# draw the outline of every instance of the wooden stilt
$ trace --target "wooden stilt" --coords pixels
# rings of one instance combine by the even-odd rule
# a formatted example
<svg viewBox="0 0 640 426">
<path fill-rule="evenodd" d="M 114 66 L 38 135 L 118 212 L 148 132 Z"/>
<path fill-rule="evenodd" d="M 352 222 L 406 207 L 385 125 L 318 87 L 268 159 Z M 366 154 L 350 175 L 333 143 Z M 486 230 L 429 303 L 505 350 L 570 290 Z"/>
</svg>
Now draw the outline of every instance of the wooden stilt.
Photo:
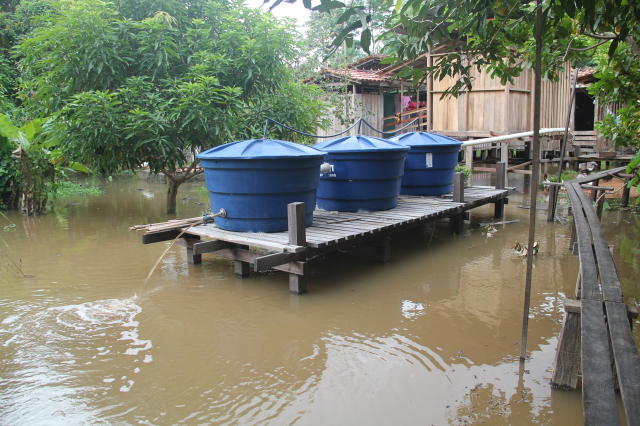
<svg viewBox="0 0 640 426">
<path fill-rule="evenodd" d="M 575 223 L 575 219 L 571 226 L 571 234 L 569 248 L 572 254 L 577 255 L 577 243 L 576 245 L 577 239 Z"/>
<path fill-rule="evenodd" d="M 464 203 L 464 174 L 459 172 L 454 174 L 453 187 L 453 201 L 459 203 Z M 453 232 L 460 234 L 463 232 L 464 224 L 464 214 L 459 214 L 451 217 L 451 224 Z"/>
<path fill-rule="evenodd" d="M 375 260 L 378 262 L 385 263 L 390 261 L 391 243 L 391 239 L 388 235 L 387 237 L 383 238 L 381 242 L 374 247 L 375 251 Z"/>
<path fill-rule="evenodd" d="M 502 162 L 498 162 L 496 165 L 496 189 L 504 189 L 506 185 L 506 179 L 507 167 L 506 163 Z M 505 199 L 500 200 L 495 202 L 494 205 L 494 218 L 504 218 L 504 211 Z"/>
<path fill-rule="evenodd" d="M 294 202 L 296 203 L 291 203 L 287 206 L 288 220 L 288 231 L 289 245 L 306 246 L 305 213 L 305 204 L 302 202 Z M 307 268 L 303 267 L 302 274 L 289 273 L 289 291 L 295 294 L 304 294 L 307 290 L 307 280 L 305 273 Z"/>
<path fill-rule="evenodd" d="M 199 243 L 201 237 L 196 237 L 194 238 L 188 238 L 184 239 L 186 247 L 187 261 L 190 264 L 202 264 L 202 254 L 194 254 L 194 244 Z"/>
<path fill-rule="evenodd" d="M 625 179 L 625 181 L 622 194 L 621 202 L 621 206 L 623 207 L 627 207 L 629 203 L 630 193 L 630 189 L 628 186 L 629 181 Z"/>
<path fill-rule="evenodd" d="M 591 192 L 591 197 L 592 201 L 596 201 L 598 193 L 599 192 L 595 190 Z M 594 186 L 599 186 L 599 180 L 594 180 L 591 185 Z"/>
<path fill-rule="evenodd" d="M 599 219 L 603 218 L 602 217 L 605 199 L 605 195 L 604 197 L 605 191 L 603 190 L 599 190 L 601 191 L 593 191 L 596 195 L 596 212 Z"/>
<path fill-rule="evenodd" d="M 233 263 L 234 270 L 234 274 L 239 278 L 245 278 L 249 277 L 251 269 L 251 263 L 238 260 L 234 260 Z M 245 245 L 238 245 L 237 248 L 240 249 L 248 249 L 249 247 Z"/>
<path fill-rule="evenodd" d="M 547 222 L 554 222 L 555 218 L 555 211 L 557 195 L 560 187 L 552 184 L 549 188 L 548 208 L 547 211 Z"/>
<path fill-rule="evenodd" d="M 308 288 L 307 277 L 303 275 L 289 274 L 289 291 L 294 294 L 302 294 L 307 292 Z"/>
<path fill-rule="evenodd" d="M 246 262 L 238 261 L 233 261 L 234 270 L 234 274 L 239 278 L 244 278 L 249 277 L 250 273 L 250 264 Z"/>
</svg>

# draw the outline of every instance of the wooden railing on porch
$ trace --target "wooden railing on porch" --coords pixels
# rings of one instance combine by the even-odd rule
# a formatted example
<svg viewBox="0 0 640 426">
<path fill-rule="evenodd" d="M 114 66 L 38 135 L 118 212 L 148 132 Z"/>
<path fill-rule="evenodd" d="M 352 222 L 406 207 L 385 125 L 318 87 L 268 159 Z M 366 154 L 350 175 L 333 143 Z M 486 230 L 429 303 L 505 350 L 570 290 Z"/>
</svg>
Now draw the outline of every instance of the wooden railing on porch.
<svg viewBox="0 0 640 426">
<path fill-rule="evenodd" d="M 383 130 L 386 132 L 390 132 L 405 125 L 414 120 L 418 119 L 416 123 L 406 129 L 407 132 L 414 131 L 428 131 L 428 113 L 427 115 L 428 108 L 426 107 L 408 111 L 400 112 L 390 116 L 383 117 Z"/>
</svg>

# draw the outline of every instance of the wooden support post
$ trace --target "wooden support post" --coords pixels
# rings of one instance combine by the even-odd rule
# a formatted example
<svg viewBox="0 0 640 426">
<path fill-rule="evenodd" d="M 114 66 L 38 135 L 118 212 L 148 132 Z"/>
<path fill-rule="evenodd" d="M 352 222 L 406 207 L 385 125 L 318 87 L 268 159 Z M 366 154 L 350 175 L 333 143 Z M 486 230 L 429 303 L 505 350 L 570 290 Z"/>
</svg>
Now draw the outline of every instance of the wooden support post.
<svg viewBox="0 0 640 426">
<path fill-rule="evenodd" d="M 580 302 L 575 300 L 565 300 L 565 317 L 558 341 L 551 383 L 552 387 L 563 389 L 576 389 L 577 386 L 581 360 L 580 355 L 581 346 L 580 319 Z"/>
<path fill-rule="evenodd" d="M 498 162 L 496 165 L 496 189 L 504 189 L 506 185 L 506 179 L 507 165 L 503 162 Z M 501 199 L 494 203 L 494 218 L 504 218 L 504 211 L 505 199 Z"/>
<path fill-rule="evenodd" d="M 500 162 L 505 165 L 505 170 L 509 169 L 508 168 L 509 160 L 509 146 L 507 142 L 504 142 L 500 144 Z M 505 185 L 506 183 L 506 174 L 505 176 Z"/>
<path fill-rule="evenodd" d="M 621 202 L 621 206 L 623 207 L 627 207 L 629 203 L 630 193 L 630 188 L 628 187 L 629 181 L 625 179 L 622 195 Z"/>
<path fill-rule="evenodd" d="M 597 193 L 596 204 L 596 212 L 599 219 L 602 219 L 602 216 L 605 199 L 605 193 L 607 193 L 603 190 L 598 190 L 600 191 L 593 191 L 596 195 Z"/>
<path fill-rule="evenodd" d="M 454 174 L 453 187 L 453 201 L 459 203 L 464 203 L 464 174 L 458 172 Z M 458 214 L 451 217 L 451 224 L 453 232 L 460 234 L 463 232 L 464 224 L 464 214 Z"/>
<path fill-rule="evenodd" d="M 473 146 L 467 146 L 465 149 L 465 156 L 464 154 L 465 162 L 465 168 L 472 170 L 473 166 L 473 154 L 474 156 Z"/>
<path fill-rule="evenodd" d="M 385 263 L 390 261 L 391 243 L 391 237 L 385 236 L 378 244 L 374 246 L 375 252 L 375 260 L 378 262 Z"/>
<path fill-rule="evenodd" d="M 596 201 L 597 197 L 597 195 L 598 191 L 595 191 L 595 190 L 591 192 L 591 197 L 592 201 Z M 592 186 L 598 186 L 599 184 L 599 180 L 596 180 L 592 182 Z"/>
<path fill-rule="evenodd" d="M 551 185 L 549 188 L 548 204 L 547 213 L 547 222 L 554 222 L 555 218 L 555 213 L 556 201 L 559 189 L 559 186 L 555 185 Z"/>
<path fill-rule="evenodd" d="M 577 236 L 575 222 L 575 218 L 571 226 L 571 233 L 569 249 L 570 250 L 572 254 L 577 255 Z"/>
<path fill-rule="evenodd" d="M 191 236 L 194 238 L 186 238 L 184 239 L 186 247 L 187 260 L 189 264 L 202 264 L 202 255 L 200 254 L 194 253 L 194 245 L 200 241 L 200 237 L 196 236 Z"/>
<path fill-rule="evenodd" d="M 302 202 L 289 203 L 287 207 L 288 219 L 288 229 L 289 245 L 306 246 L 305 213 L 305 204 Z M 303 268 L 303 273 L 299 274 L 289 273 L 289 291 L 295 294 L 304 294 L 307 290 L 307 277 L 305 276 L 306 268 Z"/>
<path fill-rule="evenodd" d="M 239 278 L 244 278 L 249 277 L 251 268 L 251 263 L 238 260 L 234 260 L 233 263 L 234 270 L 234 274 Z M 240 249 L 248 249 L 249 247 L 245 245 L 238 245 L 237 248 Z"/>
</svg>

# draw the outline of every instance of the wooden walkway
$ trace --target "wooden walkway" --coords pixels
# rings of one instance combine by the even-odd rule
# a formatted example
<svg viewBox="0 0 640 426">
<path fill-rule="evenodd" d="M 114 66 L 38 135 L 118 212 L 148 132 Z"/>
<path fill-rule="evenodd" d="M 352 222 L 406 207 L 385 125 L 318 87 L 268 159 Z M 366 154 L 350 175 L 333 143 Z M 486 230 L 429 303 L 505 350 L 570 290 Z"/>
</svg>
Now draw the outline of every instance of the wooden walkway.
<svg viewBox="0 0 640 426">
<path fill-rule="evenodd" d="M 574 236 L 580 261 L 580 267 L 574 300 L 568 300 L 565 307 L 567 312 L 558 344 L 552 386 L 577 389 L 580 370 L 582 374 L 582 390 L 585 425 L 619 425 L 620 421 L 616 392 L 619 388 L 627 424 L 640 426 L 640 356 L 634 342 L 631 329 L 635 312 L 624 304 L 620 283 L 611 252 L 603 236 L 598 215 L 591 198 L 585 194 L 583 184 L 589 182 L 597 183 L 601 179 L 625 172 L 623 166 L 564 183 L 569 196 L 574 216 Z"/>
<path fill-rule="evenodd" d="M 306 292 L 309 267 L 313 260 L 323 253 L 360 246 L 372 252 L 377 260 L 385 261 L 389 259 L 389 240 L 394 233 L 443 218 L 449 218 L 454 232 L 461 232 L 467 211 L 478 206 L 494 203 L 496 217 L 502 217 L 508 195 L 513 192 L 513 188 L 504 188 L 505 166 L 499 163 L 496 187 L 478 186 L 464 188 L 464 179 L 461 173 L 455 173 L 453 194 L 438 197 L 400 196 L 397 208 L 384 211 L 351 213 L 315 210 L 313 224 L 304 228 L 304 203 L 293 203 L 288 206 L 289 227 L 288 231 L 273 233 L 247 232 L 233 232 L 220 229 L 213 223 L 187 227 L 178 227 L 158 232 L 148 232 L 143 235 L 143 243 L 148 244 L 182 237 L 186 246 L 189 262 L 199 264 L 203 253 L 213 253 L 217 256 L 233 260 L 236 275 L 243 277 L 248 276 L 251 270 L 257 272 L 274 269 L 289 273 L 289 290 L 298 294 Z"/>
</svg>

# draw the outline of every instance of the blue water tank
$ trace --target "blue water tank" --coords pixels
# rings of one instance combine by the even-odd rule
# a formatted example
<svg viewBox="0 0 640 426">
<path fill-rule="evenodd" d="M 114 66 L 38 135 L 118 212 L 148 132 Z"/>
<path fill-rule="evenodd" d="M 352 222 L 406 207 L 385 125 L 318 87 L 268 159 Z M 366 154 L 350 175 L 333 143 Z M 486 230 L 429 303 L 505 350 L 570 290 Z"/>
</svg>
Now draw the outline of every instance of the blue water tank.
<svg viewBox="0 0 640 426">
<path fill-rule="evenodd" d="M 314 148 L 327 152 L 326 160 L 331 166 L 327 170 L 323 167 L 317 194 L 318 207 L 326 210 L 351 212 L 385 210 L 393 208 L 397 205 L 397 198 L 399 193 L 405 158 L 409 148 L 387 140 L 374 137 L 357 135 L 344 137 L 315 144 Z"/>
<path fill-rule="evenodd" d="M 211 208 L 214 213 L 224 208 L 227 217 L 219 217 L 214 221 L 219 228 L 232 231 L 275 232 L 287 230 L 287 204 L 294 202 L 305 202 L 306 226 L 311 225 L 316 202 L 316 191 L 319 179 L 319 167 L 326 154 L 310 147 L 286 141 L 266 139 L 255 139 L 228 143 L 208 150 L 197 155 L 204 170 L 206 185 L 210 195 Z"/>
<path fill-rule="evenodd" d="M 402 181 L 401 194 L 412 195 L 440 195 L 452 192 L 453 175 L 458 162 L 458 155 L 462 142 L 449 137 L 427 132 L 410 132 L 391 138 L 391 140 L 410 148 L 405 165 L 404 175 Z"/>
</svg>

